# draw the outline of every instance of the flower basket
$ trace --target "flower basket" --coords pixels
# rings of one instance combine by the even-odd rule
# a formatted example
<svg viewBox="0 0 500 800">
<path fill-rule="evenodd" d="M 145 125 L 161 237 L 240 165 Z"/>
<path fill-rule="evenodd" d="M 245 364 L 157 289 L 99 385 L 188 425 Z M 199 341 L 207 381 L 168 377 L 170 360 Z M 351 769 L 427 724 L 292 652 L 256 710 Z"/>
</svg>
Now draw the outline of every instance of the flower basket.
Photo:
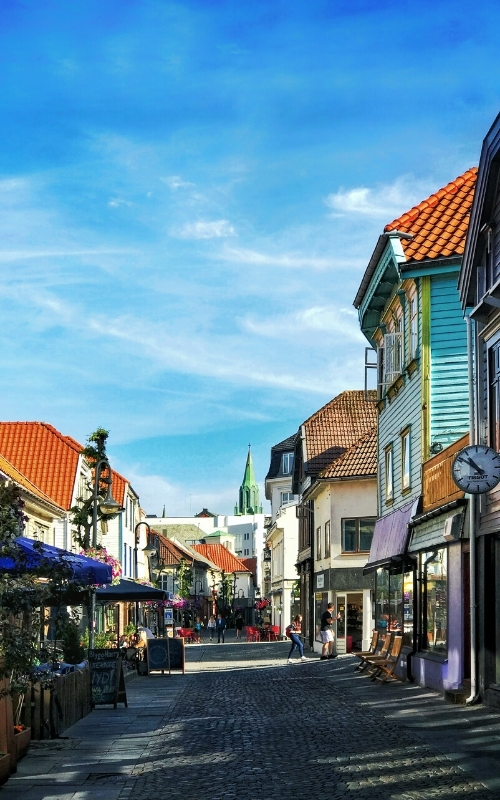
<svg viewBox="0 0 500 800">
<path fill-rule="evenodd" d="M 14 738 L 14 742 L 16 750 L 17 761 L 18 761 L 25 756 L 29 748 L 31 740 L 31 728 L 24 728 L 20 731 L 16 726 L 14 729 L 15 733 Z"/>
<path fill-rule="evenodd" d="M 8 779 L 10 775 L 11 771 L 11 758 L 9 754 L 5 754 L 0 756 L 0 785 L 4 784 Z"/>
</svg>

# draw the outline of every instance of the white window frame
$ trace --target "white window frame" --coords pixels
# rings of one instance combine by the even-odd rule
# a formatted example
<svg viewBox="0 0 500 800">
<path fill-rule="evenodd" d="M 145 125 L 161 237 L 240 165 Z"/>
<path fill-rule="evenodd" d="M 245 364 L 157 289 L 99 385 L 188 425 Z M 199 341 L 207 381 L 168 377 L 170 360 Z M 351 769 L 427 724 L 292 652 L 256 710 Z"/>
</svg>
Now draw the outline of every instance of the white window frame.
<svg viewBox="0 0 500 800">
<path fill-rule="evenodd" d="M 288 475 L 292 473 L 294 456 L 293 452 L 283 453 L 282 460 L 282 475 Z"/>
<path fill-rule="evenodd" d="M 411 446 L 410 427 L 400 433 L 401 439 L 401 483 L 403 492 L 411 488 Z"/>
<path fill-rule="evenodd" d="M 392 444 L 385 448 L 384 456 L 385 462 L 385 469 L 384 473 L 385 483 L 385 497 L 386 503 L 393 501 L 394 497 L 393 455 L 393 449 Z"/>
</svg>

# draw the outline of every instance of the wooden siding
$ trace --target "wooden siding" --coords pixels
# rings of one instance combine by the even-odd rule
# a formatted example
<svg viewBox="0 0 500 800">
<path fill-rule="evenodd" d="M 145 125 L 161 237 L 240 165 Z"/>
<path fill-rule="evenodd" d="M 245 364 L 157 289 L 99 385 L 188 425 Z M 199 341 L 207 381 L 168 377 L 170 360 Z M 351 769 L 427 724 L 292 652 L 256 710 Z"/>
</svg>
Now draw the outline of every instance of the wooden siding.
<svg viewBox="0 0 500 800">
<path fill-rule="evenodd" d="M 430 443 L 439 442 L 445 448 L 467 432 L 469 427 L 467 368 L 467 348 L 466 327 L 459 299 L 457 287 L 457 274 L 431 277 L 431 310 L 430 343 L 431 376 L 430 395 Z"/>
<path fill-rule="evenodd" d="M 408 549 L 411 554 L 420 550 L 431 550 L 436 547 L 442 546 L 446 543 L 443 536 L 445 523 L 447 519 L 457 514 L 462 514 L 462 527 L 465 523 L 464 510 L 455 508 L 446 513 L 442 514 L 415 526 L 413 530 L 410 544 Z"/>
<path fill-rule="evenodd" d="M 422 437 L 421 388 L 421 371 L 419 366 L 411 376 L 404 372 L 402 387 L 390 402 L 386 399 L 385 406 L 379 415 L 378 428 L 378 468 L 379 490 L 379 515 L 383 516 L 408 503 L 411 498 L 419 495 L 421 491 L 421 465 L 422 461 L 421 444 Z M 410 426 L 410 489 L 402 494 L 402 454 L 400 433 Z M 392 443 L 393 453 L 393 488 L 394 501 L 386 506 L 385 495 L 385 448 Z M 419 324 L 419 349 L 421 349 L 421 324 Z M 420 305 L 419 301 L 419 323 L 421 318 Z"/>
<path fill-rule="evenodd" d="M 422 471 L 423 513 L 439 507 L 447 503 L 465 497 L 464 493 L 460 491 L 454 482 L 451 473 L 452 461 L 457 452 L 467 445 L 470 440 L 468 434 L 423 464 Z"/>
</svg>

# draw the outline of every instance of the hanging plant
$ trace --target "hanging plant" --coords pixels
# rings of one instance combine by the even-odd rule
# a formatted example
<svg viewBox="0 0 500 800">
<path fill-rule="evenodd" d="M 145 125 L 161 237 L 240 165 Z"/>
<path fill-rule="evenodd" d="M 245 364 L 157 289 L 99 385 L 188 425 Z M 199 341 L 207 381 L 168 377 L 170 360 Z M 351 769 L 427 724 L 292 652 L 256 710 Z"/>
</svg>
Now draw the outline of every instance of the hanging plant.
<svg viewBox="0 0 500 800">
<path fill-rule="evenodd" d="M 112 580 L 111 585 L 117 585 L 122 575 L 122 567 L 120 561 L 113 556 L 102 546 L 98 546 L 95 548 L 91 547 L 85 550 L 81 550 L 80 554 L 92 559 L 96 560 L 111 566 L 112 570 Z"/>
</svg>

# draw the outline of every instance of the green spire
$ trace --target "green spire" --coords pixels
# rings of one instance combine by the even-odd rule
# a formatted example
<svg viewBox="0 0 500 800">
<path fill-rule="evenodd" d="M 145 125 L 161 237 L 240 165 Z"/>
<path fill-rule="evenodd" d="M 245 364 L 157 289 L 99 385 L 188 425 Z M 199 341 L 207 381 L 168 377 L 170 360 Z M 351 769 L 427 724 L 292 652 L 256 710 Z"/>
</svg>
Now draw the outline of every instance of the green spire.
<svg viewBox="0 0 500 800">
<path fill-rule="evenodd" d="M 235 515 L 242 515 L 263 514 L 262 507 L 259 503 L 259 489 L 255 477 L 251 452 L 251 444 L 249 447 L 243 481 L 240 487 L 239 496 L 239 501 L 235 508 Z"/>
</svg>

